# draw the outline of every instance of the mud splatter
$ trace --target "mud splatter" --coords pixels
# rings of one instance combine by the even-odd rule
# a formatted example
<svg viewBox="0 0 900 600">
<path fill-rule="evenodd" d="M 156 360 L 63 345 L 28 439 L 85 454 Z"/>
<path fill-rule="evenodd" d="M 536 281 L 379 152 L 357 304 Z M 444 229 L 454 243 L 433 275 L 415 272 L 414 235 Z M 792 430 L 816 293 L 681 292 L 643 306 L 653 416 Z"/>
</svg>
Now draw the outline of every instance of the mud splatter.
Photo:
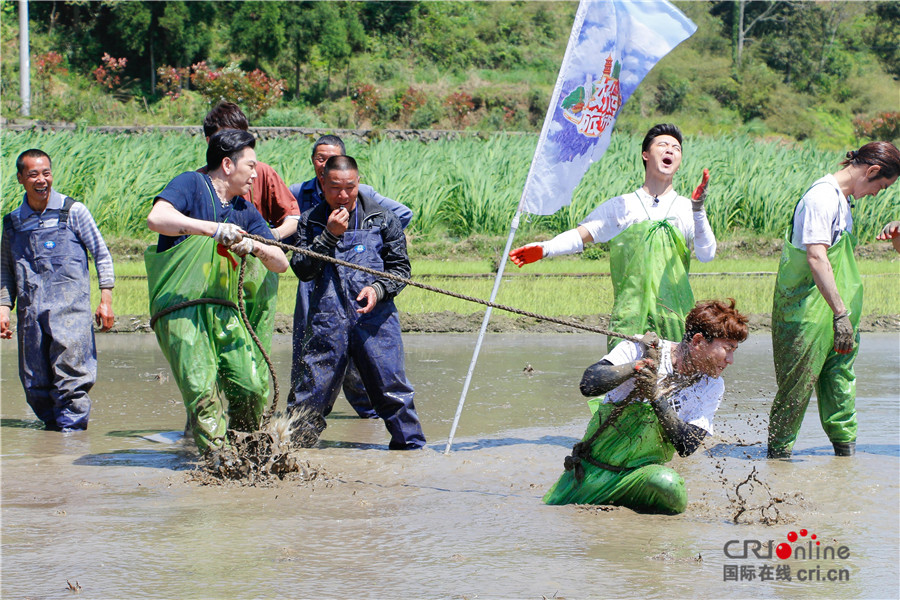
<svg viewBox="0 0 900 600">
<path fill-rule="evenodd" d="M 580 512 L 583 512 L 591 514 L 598 514 L 602 513 L 615 511 L 622 510 L 622 507 L 610 505 L 576 505 L 576 509 Z"/>
<path fill-rule="evenodd" d="M 308 483 L 318 480 L 332 479 L 323 467 L 312 464 L 302 456 L 301 449 L 308 447 L 305 426 L 307 415 L 295 411 L 289 414 L 279 413 L 264 423 L 260 430 L 251 433 L 227 430 L 228 444 L 221 448 L 210 450 L 204 457 L 199 467 L 186 475 L 188 481 L 205 485 L 222 485 L 228 483 L 235 483 L 242 486 L 265 487 L 280 481 Z"/>
<path fill-rule="evenodd" d="M 748 524 L 755 523 L 767 525 L 775 525 L 789 523 L 796 521 L 796 516 L 786 511 L 789 506 L 805 506 L 805 500 L 800 492 L 795 492 L 791 494 L 773 493 L 767 483 L 758 477 L 757 468 L 753 467 L 749 475 L 742 481 L 737 484 L 733 491 L 729 493 L 729 499 L 733 512 L 731 519 L 734 524 Z"/>
</svg>

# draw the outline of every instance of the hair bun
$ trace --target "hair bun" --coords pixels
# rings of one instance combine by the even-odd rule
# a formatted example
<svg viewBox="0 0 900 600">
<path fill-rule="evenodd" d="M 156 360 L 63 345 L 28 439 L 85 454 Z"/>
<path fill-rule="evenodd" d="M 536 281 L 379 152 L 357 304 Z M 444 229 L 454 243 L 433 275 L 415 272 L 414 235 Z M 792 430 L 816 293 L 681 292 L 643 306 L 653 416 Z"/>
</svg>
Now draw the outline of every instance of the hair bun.
<svg viewBox="0 0 900 600">
<path fill-rule="evenodd" d="M 855 160 L 859 154 L 858 151 L 849 151 L 846 155 L 847 159 L 851 160 Z"/>
</svg>

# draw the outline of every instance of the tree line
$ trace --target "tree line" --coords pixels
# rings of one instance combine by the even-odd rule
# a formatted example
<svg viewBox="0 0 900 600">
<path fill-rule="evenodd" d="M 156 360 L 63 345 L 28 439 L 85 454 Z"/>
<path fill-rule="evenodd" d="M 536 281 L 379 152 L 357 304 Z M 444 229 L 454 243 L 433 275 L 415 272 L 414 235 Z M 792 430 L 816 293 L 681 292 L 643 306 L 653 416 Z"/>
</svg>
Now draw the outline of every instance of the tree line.
<svg viewBox="0 0 900 600">
<path fill-rule="evenodd" d="M 306 111 L 327 125 L 391 125 L 414 120 L 416 125 L 433 126 L 442 122 L 465 127 L 536 130 L 540 126 L 566 45 L 576 2 L 401 2 L 161 1 L 98 2 L 56 1 L 29 3 L 34 55 L 54 52 L 69 72 L 93 79 L 107 57 L 120 60 L 120 83 L 107 89 L 138 99 L 147 107 L 176 91 L 194 91 L 191 68 L 201 64 L 212 73 L 227 67 L 243 73 L 257 72 L 279 85 L 281 107 Z M 701 29 L 663 60 L 648 79 L 636 104 L 625 109 L 634 121 L 672 115 L 723 120 L 743 124 L 765 122 L 765 128 L 778 131 L 797 121 L 785 105 L 846 120 L 882 117 L 892 109 L 883 94 L 900 74 L 900 2 L 731 1 L 675 2 Z M 3 3 L 2 91 L 7 95 L 16 85 L 16 3 Z M 335 104 L 356 114 L 356 122 L 327 123 L 336 116 L 327 107 Z M 781 132 L 802 139 L 802 130 Z M 466 95 L 452 102 L 451 93 Z"/>
</svg>

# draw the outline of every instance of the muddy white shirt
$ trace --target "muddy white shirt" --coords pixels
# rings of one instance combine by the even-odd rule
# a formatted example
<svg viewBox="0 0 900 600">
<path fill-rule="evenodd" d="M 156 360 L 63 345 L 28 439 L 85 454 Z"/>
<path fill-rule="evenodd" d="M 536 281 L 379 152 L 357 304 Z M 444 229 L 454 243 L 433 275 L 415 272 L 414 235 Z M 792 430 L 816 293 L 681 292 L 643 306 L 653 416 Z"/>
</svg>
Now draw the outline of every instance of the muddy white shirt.
<svg viewBox="0 0 900 600">
<path fill-rule="evenodd" d="M 721 377 L 715 378 L 703 375 L 699 381 L 670 395 L 667 399 L 681 420 L 701 428 L 710 434 L 714 433 L 713 420 L 724 393 L 724 382 Z M 643 345 L 634 342 L 622 341 L 604 359 L 615 365 L 620 365 L 634 362 L 643 356 Z M 660 362 L 658 374 L 660 379 L 673 373 L 672 352 L 677 344 L 670 341 L 660 340 Z M 605 394 L 604 403 L 622 402 L 635 387 L 634 377 Z"/>
<path fill-rule="evenodd" d="M 693 245 L 696 256 L 702 262 L 709 262 L 714 258 L 716 250 L 716 239 L 708 220 L 705 209 L 694 213 L 690 199 L 679 195 L 673 190 L 656 198 L 639 187 L 635 192 L 612 198 L 601 204 L 579 224 L 589 231 L 595 243 L 609 241 L 632 225 L 649 219 L 656 220 L 667 220 L 683 234 L 688 245 Z"/>
<path fill-rule="evenodd" d="M 805 250 L 809 244 L 824 244 L 830 247 L 836 243 L 844 231 L 852 232 L 852 216 L 850 204 L 833 175 L 829 174 L 816 181 L 803 196 L 795 209 L 791 242 L 795 247 Z"/>
</svg>

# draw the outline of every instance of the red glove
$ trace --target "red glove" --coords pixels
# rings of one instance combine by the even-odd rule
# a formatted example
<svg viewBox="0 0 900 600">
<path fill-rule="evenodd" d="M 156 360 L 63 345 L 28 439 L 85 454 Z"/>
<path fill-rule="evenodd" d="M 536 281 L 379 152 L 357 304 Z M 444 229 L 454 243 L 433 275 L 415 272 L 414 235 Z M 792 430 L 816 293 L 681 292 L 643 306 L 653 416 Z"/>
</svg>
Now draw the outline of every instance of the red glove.
<svg viewBox="0 0 900 600">
<path fill-rule="evenodd" d="M 231 264 L 233 270 L 237 269 L 238 264 L 235 258 L 229 253 L 227 248 L 221 243 L 216 244 L 216 250 L 217 254 L 223 257 L 228 259 Z"/>
<path fill-rule="evenodd" d="M 536 244 L 534 245 L 528 245 L 515 249 L 510 252 L 510 258 L 518 267 L 535 262 L 542 259 L 544 255 L 543 249 L 540 245 Z"/>
<path fill-rule="evenodd" d="M 894 221 L 887 224 L 883 229 L 876 237 L 877 240 L 885 240 L 897 238 L 900 234 L 900 221 Z"/>
<path fill-rule="evenodd" d="M 704 169 L 701 183 L 697 187 L 693 193 L 691 198 L 694 203 L 702 204 L 705 199 L 706 191 L 706 187 L 709 180 L 709 169 Z"/>
</svg>

